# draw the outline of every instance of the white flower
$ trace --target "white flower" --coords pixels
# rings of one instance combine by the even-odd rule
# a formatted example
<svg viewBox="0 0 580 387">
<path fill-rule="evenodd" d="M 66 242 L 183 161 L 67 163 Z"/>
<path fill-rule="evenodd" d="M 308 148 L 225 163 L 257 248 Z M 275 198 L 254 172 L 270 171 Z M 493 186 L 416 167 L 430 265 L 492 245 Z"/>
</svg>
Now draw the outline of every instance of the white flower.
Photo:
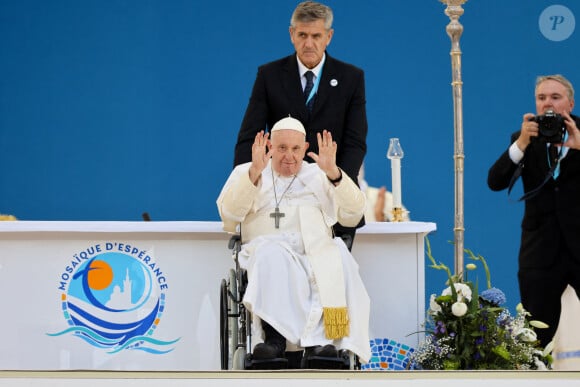
<svg viewBox="0 0 580 387">
<path fill-rule="evenodd" d="M 531 315 L 528 311 L 524 309 L 523 305 L 520 302 L 516 307 L 516 311 L 518 314 L 523 316 L 523 317 L 527 316 L 531 316 Z"/>
<path fill-rule="evenodd" d="M 551 354 L 555 346 L 555 344 L 554 339 L 547 344 L 542 353 L 542 356 L 546 357 L 549 354 Z"/>
<path fill-rule="evenodd" d="M 429 307 L 430 311 L 432 314 L 436 314 L 442 311 L 442 309 L 440 305 L 436 302 L 436 295 L 434 294 L 432 294 L 430 298 L 430 303 Z"/>
<path fill-rule="evenodd" d="M 451 306 L 452 312 L 455 316 L 460 317 L 465 315 L 468 309 L 467 305 L 465 303 L 461 302 L 456 302 Z"/>
<path fill-rule="evenodd" d="M 537 320 L 530 320 L 529 323 L 532 327 L 543 329 L 549 328 L 549 325 L 541 321 Z"/>
<path fill-rule="evenodd" d="M 462 302 L 464 298 L 468 300 L 466 301 L 471 301 L 472 296 L 472 292 L 471 288 L 467 285 L 462 283 L 454 283 L 454 287 L 456 291 L 457 295 L 457 300 L 458 302 Z M 442 295 L 450 295 L 452 294 L 450 286 L 442 292 Z"/>
<path fill-rule="evenodd" d="M 531 329 L 527 328 L 522 328 L 516 332 L 515 333 L 516 337 L 519 337 L 522 341 L 527 342 L 534 342 L 537 340 L 537 336 L 535 332 Z"/>
</svg>

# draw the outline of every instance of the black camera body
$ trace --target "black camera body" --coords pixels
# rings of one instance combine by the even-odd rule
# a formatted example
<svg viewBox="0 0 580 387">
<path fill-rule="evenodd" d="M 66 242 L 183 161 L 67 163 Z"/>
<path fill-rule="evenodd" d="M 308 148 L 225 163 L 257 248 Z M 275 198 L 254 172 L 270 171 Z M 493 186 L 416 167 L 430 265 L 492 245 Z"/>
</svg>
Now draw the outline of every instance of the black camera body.
<svg viewBox="0 0 580 387">
<path fill-rule="evenodd" d="M 538 123 L 539 131 L 538 139 L 550 143 L 558 144 L 563 142 L 564 135 L 566 130 L 563 116 L 552 111 L 548 110 L 542 115 L 538 115 L 530 120 Z"/>
</svg>

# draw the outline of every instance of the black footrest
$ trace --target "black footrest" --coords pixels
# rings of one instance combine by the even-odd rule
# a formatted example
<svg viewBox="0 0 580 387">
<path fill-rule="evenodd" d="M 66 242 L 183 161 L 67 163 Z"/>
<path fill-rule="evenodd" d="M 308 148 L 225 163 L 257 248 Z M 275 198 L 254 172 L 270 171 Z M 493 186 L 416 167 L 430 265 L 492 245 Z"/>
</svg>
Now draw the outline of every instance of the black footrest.
<svg viewBox="0 0 580 387">
<path fill-rule="evenodd" d="M 303 359 L 303 363 L 302 368 L 307 369 L 350 369 L 350 362 L 348 357 L 332 357 L 314 356 Z"/>
<path fill-rule="evenodd" d="M 248 354 L 245 360 L 245 370 L 265 370 L 288 369 L 288 360 L 285 358 L 263 359 L 253 359 L 251 355 L 252 354 Z"/>
</svg>

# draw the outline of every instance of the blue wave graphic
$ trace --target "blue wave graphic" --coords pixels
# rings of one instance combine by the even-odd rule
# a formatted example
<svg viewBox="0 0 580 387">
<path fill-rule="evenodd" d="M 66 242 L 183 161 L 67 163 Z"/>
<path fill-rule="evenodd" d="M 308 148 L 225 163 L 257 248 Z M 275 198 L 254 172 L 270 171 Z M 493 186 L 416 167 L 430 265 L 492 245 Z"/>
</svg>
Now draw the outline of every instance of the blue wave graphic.
<svg viewBox="0 0 580 387">
<path fill-rule="evenodd" d="M 173 348 L 169 350 L 163 351 L 156 350 L 149 348 L 142 347 L 138 347 L 136 348 L 131 348 L 131 350 L 139 350 L 153 354 L 159 354 L 159 355 L 168 353 L 173 351 Z"/>
<path fill-rule="evenodd" d="M 48 336 L 54 336 L 52 337 L 64 335 L 69 333 L 80 334 L 84 334 L 91 338 L 95 342 L 103 342 L 107 344 L 112 344 L 114 345 L 118 342 L 115 340 L 108 339 L 99 335 L 92 330 L 85 327 L 70 327 L 60 332 L 54 333 L 47 333 Z"/>
<path fill-rule="evenodd" d="M 146 317 L 140 320 L 129 323 L 115 323 L 101 319 L 88 313 L 71 302 L 68 302 L 68 309 L 75 313 L 96 327 L 103 328 L 103 330 L 97 329 L 90 327 L 83 321 L 78 318 L 71 315 L 71 319 L 76 326 L 82 326 L 87 328 L 96 333 L 100 336 L 108 339 L 117 340 L 117 344 L 122 344 L 132 337 L 144 335 L 153 324 L 159 309 L 159 299 L 152 310 Z"/>
<path fill-rule="evenodd" d="M 144 342 L 158 346 L 162 346 L 174 344 L 181 339 L 177 339 L 170 341 L 163 341 L 146 336 L 141 336 L 139 337 L 134 337 L 129 340 L 123 345 L 121 347 L 117 348 L 113 351 L 108 352 L 111 353 L 115 353 L 127 348 L 132 349 L 137 349 L 148 350 L 146 352 L 157 351 L 153 349 L 148 347 L 143 347 L 140 345 Z M 173 349 L 161 352 L 159 350 L 158 353 L 166 353 L 172 351 Z M 131 346 L 136 344 L 140 344 L 139 345 L 132 347 Z"/>
<path fill-rule="evenodd" d="M 153 354 L 163 354 L 171 352 L 174 348 L 163 350 L 154 348 L 153 346 L 160 347 L 174 344 L 180 340 L 180 338 L 169 341 L 164 341 L 145 336 L 132 337 L 123 344 L 103 337 L 90 329 L 85 327 L 72 327 L 56 333 L 47 333 L 48 336 L 60 336 L 68 334 L 71 334 L 82 339 L 88 343 L 98 348 L 112 348 L 112 350 L 107 353 L 116 353 L 126 349 L 135 350 L 139 350 Z M 103 344 L 103 342 L 107 342 L 107 344 Z"/>
</svg>

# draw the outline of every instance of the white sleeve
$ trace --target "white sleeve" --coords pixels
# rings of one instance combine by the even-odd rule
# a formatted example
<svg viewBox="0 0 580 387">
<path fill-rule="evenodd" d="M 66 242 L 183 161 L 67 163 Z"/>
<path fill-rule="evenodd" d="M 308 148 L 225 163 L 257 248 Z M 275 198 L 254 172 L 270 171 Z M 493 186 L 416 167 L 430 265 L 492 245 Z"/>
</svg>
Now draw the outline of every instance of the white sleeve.
<svg viewBox="0 0 580 387">
<path fill-rule="evenodd" d="M 342 179 L 339 184 L 335 188 L 335 199 L 337 206 L 337 219 L 340 224 L 346 227 L 355 227 L 360 221 L 364 213 L 366 205 L 366 199 L 365 195 L 355 183 L 350 178 L 344 171 L 341 171 L 342 175 Z"/>
<path fill-rule="evenodd" d="M 517 164 L 522 160 L 524 156 L 524 152 L 518 148 L 516 141 L 510 146 L 509 151 L 509 155 L 511 160 L 516 164 Z"/>
<path fill-rule="evenodd" d="M 258 183 L 258 187 L 254 186 L 249 177 L 248 168 L 236 168 L 224 186 L 217 200 L 218 211 L 223 222 L 223 227 L 225 231 L 231 232 L 235 232 L 238 224 L 242 222 L 253 207 L 254 201 L 258 194 L 261 181 Z"/>
</svg>

